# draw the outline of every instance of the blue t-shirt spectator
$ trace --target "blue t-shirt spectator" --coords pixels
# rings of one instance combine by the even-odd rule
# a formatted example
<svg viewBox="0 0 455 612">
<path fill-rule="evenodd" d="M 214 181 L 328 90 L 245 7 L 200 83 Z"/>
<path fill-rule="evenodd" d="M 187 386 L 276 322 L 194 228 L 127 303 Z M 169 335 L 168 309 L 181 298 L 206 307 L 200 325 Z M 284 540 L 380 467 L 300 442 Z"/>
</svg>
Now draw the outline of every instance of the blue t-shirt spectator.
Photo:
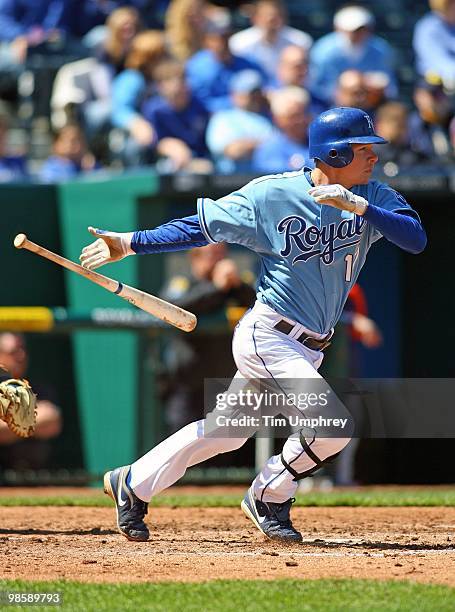
<svg viewBox="0 0 455 612">
<path fill-rule="evenodd" d="M 50 156 L 44 163 L 39 173 L 39 179 L 43 182 L 50 183 L 68 181 L 74 179 L 83 174 L 88 174 L 92 172 L 100 171 L 100 167 L 98 163 L 94 163 L 92 168 L 84 168 L 81 163 L 68 159 L 57 156 Z"/>
<path fill-rule="evenodd" d="M 262 114 L 265 110 L 263 104 L 264 100 L 262 88 L 263 84 L 263 77 L 258 71 L 245 70 L 236 74 L 230 81 L 230 90 L 234 108 L 220 111 L 211 116 L 207 129 L 207 144 L 218 171 L 223 174 L 240 173 L 252 173 L 252 155 L 256 147 L 262 142 L 271 136 L 273 128 L 271 121 Z"/>
<path fill-rule="evenodd" d="M 127 132 L 126 141 L 122 149 L 122 160 L 125 165 L 133 166 L 151 162 L 150 153 L 155 136 L 152 126 L 142 115 L 140 111 L 142 105 L 148 96 L 154 94 L 154 86 L 153 71 L 166 55 L 166 47 L 164 33 L 153 30 L 146 30 L 135 35 L 131 42 L 125 61 L 126 69 L 117 75 L 112 82 L 111 96 L 112 100 L 111 121 L 114 127 L 123 129 Z"/>
<path fill-rule="evenodd" d="M 225 156 L 224 151 L 227 146 L 237 140 L 250 140 L 259 143 L 269 138 L 273 131 L 272 123 L 262 115 L 240 108 L 233 108 L 214 114 L 209 123 L 207 131 L 207 144 L 216 164 L 217 169 L 221 174 L 241 173 L 249 173 L 253 171 L 251 157 L 235 159 Z"/>
<path fill-rule="evenodd" d="M 455 24 L 451 24 L 436 12 L 431 12 L 420 19 L 416 24 L 414 32 L 413 43 L 416 59 L 416 67 L 419 74 L 424 76 L 427 73 L 433 73 L 439 75 L 443 80 L 447 80 L 453 88 L 455 80 Z"/>
<path fill-rule="evenodd" d="M 257 147 L 253 155 L 252 164 L 253 170 L 261 174 L 269 174 L 300 170 L 305 165 L 309 166 L 308 145 L 304 143 L 300 143 L 290 139 L 287 135 L 277 129 L 272 136 Z"/>
<path fill-rule="evenodd" d="M 114 126 L 119 128 L 128 129 L 130 123 L 139 113 L 139 109 L 143 100 L 146 95 L 147 85 L 145 77 L 140 71 L 131 69 L 126 69 L 119 74 L 113 81 L 112 86 L 112 111 L 111 120 Z"/>
<path fill-rule="evenodd" d="M 261 68 L 254 62 L 242 57 L 232 55 L 229 63 L 222 63 L 210 49 L 203 49 L 191 57 L 186 64 L 186 74 L 188 82 L 194 94 L 205 106 L 211 113 L 233 107 L 229 92 L 229 83 L 233 75 L 243 70 L 250 69 L 262 72 Z"/>
<path fill-rule="evenodd" d="M 316 42 L 310 53 L 310 74 L 311 90 L 319 99 L 327 101 L 328 105 L 332 103 L 338 77 L 346 70 L 353 69 L 363 72 L 383 72 L 390 78 L 389 94 L 391 95 L 396 92 L 396 79 L 394 69 L 393 51 L 388 42 L 381 38 L 372 35 L 364 42 L 362 50 L 355 54 L 347 53 L 346 44 L 342 33 L 334 32 L 322 37 Z"/>
<path fill-rule="evenodd" d="M 0 159 L 0 183 L 27 181 L 29 178 L 26 158 L 22 156 L 6 156 L 1 158 Z"/>
<path fill-rule="evenodd" d="M 55 182 L 69 180 L 74 178 L 83 172 L 89 172 L 97 168 L 96 160 L 93 156 L 87 149 L 84 134 L 79 125 L 69 123 L 58 130 L 54 137 L 52 154 L 44 163 L 39 174 L 40 179 L 45 182 Z"/>
<path fill-rule="evenodd" d="M 42 181 L 51 183 L 54 182 L 58 182 L 72 179 L 78 176 L 82 171 L 81 165 L 71 160 L 56 156 L 50 156 L 44 163 L 40 171 L 39 176 Z"/>
<path fill-rule="evenodd" d="M 158 141 L 164 138 L 177 138 L 183 141 L 191 150 L 195 157 L 208 157 L 208 150 L 205 141 L 205 134 L 209 116 L 207 111 L 200 101 L 193 96 L 190 97 L 187 106 L 180 110 L 175 109 L 166 99 L 160 96 L 155 96 L 144 103 L 142 110 L 143 115 L 154 127 Z"/>
</svg>

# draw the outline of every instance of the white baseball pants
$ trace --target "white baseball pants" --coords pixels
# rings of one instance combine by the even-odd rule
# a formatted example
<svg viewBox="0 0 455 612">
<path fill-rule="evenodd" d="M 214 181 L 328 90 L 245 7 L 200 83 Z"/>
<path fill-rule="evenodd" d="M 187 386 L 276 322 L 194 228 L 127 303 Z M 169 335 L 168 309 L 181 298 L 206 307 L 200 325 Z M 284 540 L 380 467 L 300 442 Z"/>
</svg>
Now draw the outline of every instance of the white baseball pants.
<svg viewBox="0 0 455 612">
<path fill-rule="evenodd" d="M 250 378 L 316 378 L 323 379 L 317 371 L 323 360 L 322 352 L 311 350 L 295 340 L 303 331 L 319 337 L 299 323 L 286 319 L 295 326 L 289 336 L 277 331 L 272 327 L 284 317 L 257 301 L 255 305 L 240 321 L 235 331 L 233 341 L 233 354 L 238 370 L 236 377 Z M 236 450 L 246 442 L 247 438 L 204 437 L 205 418 L 189 424 L 173 434 L 132 464 L 129 484 L 140 499 L 147 502 L 154 496 L 180 479 L 188 468 L 221 453 Z M 317 465 L 310 455 L 314 454 L 319 461 L 329 458 L 343 449 L 350 440 L 351 430 L 346 430 L 340 438 L 327 437 L 308 440 L 312 453 L 307 453 L 301 443 L 299 436 L 294 435 L 288 438 L 284 445 L 282 455 L 285 460 L 296 472 L 301 473 L 314 469 Z M 264 501 L 283 503 L 295 494 L 298 484 L 284 465 L 280 454 L 271 457 L 253 482 L 256 497 Z M 342 416 L 350 416 L 339 401 L 338 414 Z"/>
</svg>

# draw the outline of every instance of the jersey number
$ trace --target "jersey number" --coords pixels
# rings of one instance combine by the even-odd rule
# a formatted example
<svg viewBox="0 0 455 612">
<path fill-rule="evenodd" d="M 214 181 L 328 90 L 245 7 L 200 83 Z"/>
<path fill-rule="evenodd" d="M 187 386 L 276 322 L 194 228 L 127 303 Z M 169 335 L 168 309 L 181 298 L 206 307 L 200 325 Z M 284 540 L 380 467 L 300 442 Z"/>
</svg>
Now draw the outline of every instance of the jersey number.
<svg viewBox="0 0 455 612">
<path fill-rule="evenodd" d="M 350 282 L 352 278 L 353 258 L 353 254 L 347 254 L 344 259 L 345 259 L 346 264 L 345 279 L 346 282 Z"/>
</svg>

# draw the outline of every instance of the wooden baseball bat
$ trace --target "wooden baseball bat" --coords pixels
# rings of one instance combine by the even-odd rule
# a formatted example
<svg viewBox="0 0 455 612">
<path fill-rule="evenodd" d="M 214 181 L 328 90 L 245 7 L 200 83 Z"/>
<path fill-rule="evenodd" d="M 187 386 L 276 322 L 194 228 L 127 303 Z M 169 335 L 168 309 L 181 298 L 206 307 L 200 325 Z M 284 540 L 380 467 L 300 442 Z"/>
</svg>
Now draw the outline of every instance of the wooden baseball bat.
<svg viewBox="0 0 455 612">
<path fill-rule="evenodd" d="M 177 306 L 145 292 L 112 279 L 94 271 L 89 270 L 29 240 L 25 234 L 18 234 L 14 240 L 14 246 L 19 249 L 24 248 L 84 277 L 98 285 L 119 296 L 137 307 L 174 326 L 184 331 L 189 332 L 193 330 L 198 322 L 195 315 Z"/>
</svg>

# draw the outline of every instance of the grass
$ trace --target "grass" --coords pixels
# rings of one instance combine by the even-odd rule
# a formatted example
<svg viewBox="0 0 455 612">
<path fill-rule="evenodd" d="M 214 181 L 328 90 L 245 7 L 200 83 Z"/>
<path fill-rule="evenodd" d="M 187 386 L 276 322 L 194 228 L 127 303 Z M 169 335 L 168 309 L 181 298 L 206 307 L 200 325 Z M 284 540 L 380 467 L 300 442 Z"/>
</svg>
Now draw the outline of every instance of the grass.
<svg viewBox="0 0 455 612">
<path fill-rule="evenodd" d="M 335 490 L 328 492 L 311 492 L 297 495 L 296 506 L 314 506 L 333 507 L 338 506 L 361 507 L 400 507 L 415 506 L 426 507 L 437 506 L 448 507 L 455 506 L 455 488 L 417 489 L 406 489 Z M 112 500 L 98 491 L 92 495 L 43 495 L 0 497 L 0 506 L 68 506 L 91 507 L 112 507 Z M 152 500 L 152 507 L 237 507 L 240 502 L 241 494 L 181 494 L 177 492 L 172 494 L 159 496 Z"/>
<path fill-rule="evenodd" d="M 220 580 L 202 583 L 91 584 L 66 581 L 32 582 L 14 580 L 1 582 L 2 591 L 62 593 L 63 606 L 39 606 L 38 610 L 89 611 L 96 610 L 169 612 L 175 610 L 188 612 L 204 610 L 208 612 L 269 611 L 283 610 L 287 612 L 300 611 L 322 612 L 351 611 L 400 611 L 439 612 L 454 611 L 455 589 L 440 585 L 429 585 L 407 582 L 390 581 L 386 582 L 352 579 L 318 580 L 285 580 L 263 581 Z M 11 609 L 31 609 L 15 606 Z"/>
</svg>

